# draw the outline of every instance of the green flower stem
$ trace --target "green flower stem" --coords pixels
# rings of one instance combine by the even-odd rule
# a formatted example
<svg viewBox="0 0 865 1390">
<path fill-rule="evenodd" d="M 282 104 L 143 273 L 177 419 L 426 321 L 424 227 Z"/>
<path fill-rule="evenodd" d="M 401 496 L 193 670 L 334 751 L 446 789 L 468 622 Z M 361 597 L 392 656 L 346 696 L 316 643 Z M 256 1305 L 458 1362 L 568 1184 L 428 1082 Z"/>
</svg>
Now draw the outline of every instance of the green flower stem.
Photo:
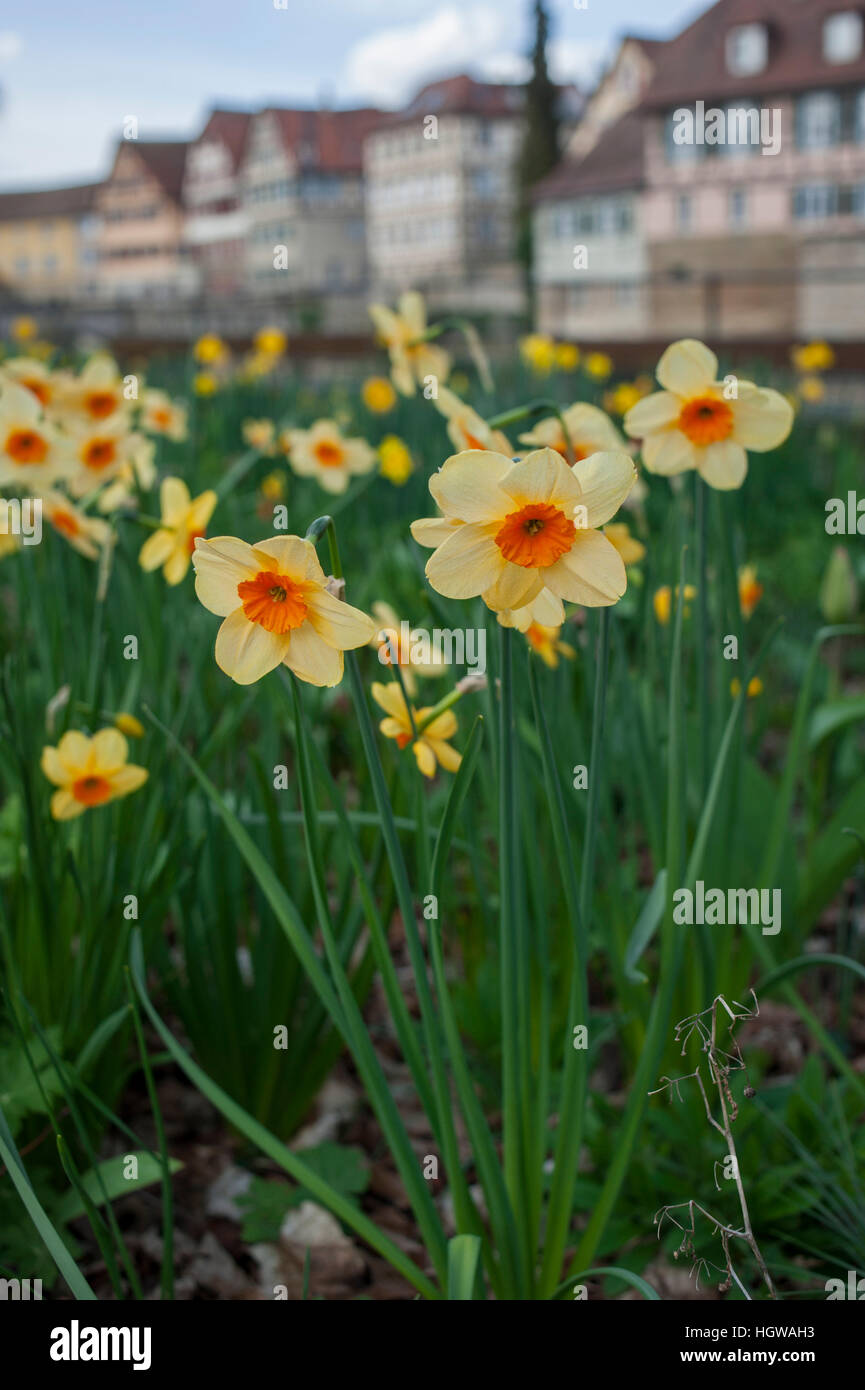
<svg viewBox="0 0 865 1390">
<path fill-rule="evenodd" d="M 701 797 L 705 797 L 710 771 L 709 686 L 709 647 L 710 643 L 708 587 L 707 540 L 707 485 L 701 477 L 695 472 L 695 547 L 697 558 L 697 576 L 699 623 L 697 638 L 697 666 L 700 763 L 699 768 Z"/>
</svg>

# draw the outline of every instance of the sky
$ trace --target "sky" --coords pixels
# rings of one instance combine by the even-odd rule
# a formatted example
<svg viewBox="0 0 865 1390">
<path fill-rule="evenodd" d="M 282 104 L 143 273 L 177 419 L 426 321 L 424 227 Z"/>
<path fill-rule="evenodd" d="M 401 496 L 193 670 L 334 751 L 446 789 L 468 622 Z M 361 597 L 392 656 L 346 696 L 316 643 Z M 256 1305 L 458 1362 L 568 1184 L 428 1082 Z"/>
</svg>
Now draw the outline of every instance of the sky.
<svg viewBox="0 0 865 1390">
<path fill-rule="evenodd" d="M 525 74 L 531 0 L 151 0 L 130 5 L 113 0 L 42 0 L 26 6 L 0 5 L 0 189 L 54 186 L 102 178 L 126 116 L 136 116 L 141 137 L 194 136 L 212 104 L 252 109 L 265 105 L 400 106 L 423 82 L 463 70 L 493 80 L 520 80 Z M 547 1 L 552 27 L 550 58 L 554 77 L 590 87 L 615 49 L 617 37 L 628 32 L 663 38 L 671 36 L 706 5 L 698 0 L 661 0 L 647 12 L 644 0 L 584 0 Z"/>
</svg>

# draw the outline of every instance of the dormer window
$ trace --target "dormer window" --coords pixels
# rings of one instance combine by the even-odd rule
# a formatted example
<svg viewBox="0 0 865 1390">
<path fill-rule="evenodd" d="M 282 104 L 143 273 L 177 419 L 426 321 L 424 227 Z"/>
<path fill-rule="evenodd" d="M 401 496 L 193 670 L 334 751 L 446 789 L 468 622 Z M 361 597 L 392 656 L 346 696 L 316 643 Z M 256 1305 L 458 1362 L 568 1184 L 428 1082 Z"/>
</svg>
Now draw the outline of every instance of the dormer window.
<svg viewBox="0 0 865 1390">
<path fill-rule="evenodd" d="M 726 59 L 728 71 L 735 76 L 749 76 L 762 72 L 766 67 L 768 60 L 768 31 L 765 25 L 756 23 L 737 26 L 728 31 L 726 42 Z"/>
<path fill-rule="evenodd" d="M 845 64 L 853 61 L 861 55 L 863 48 L 863 19 L 860 13 L 853 11 L 837 13 L 828 17 L 823 23 L 823 56 L 827 62 L 835 64 Z"/>
</svg>

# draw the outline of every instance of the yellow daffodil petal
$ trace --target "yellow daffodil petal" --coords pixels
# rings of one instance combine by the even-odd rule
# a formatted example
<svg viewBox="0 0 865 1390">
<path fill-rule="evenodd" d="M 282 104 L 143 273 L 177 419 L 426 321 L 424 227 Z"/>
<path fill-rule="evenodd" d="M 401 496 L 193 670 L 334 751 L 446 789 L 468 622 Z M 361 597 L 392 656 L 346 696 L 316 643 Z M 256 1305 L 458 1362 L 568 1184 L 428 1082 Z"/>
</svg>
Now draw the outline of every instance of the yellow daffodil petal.
<svg viewBox="0 0 865 1390">
<path fill-rule="evenodd" d="M 462 756 L 450 744 L 431 738 L 430 743 L 435 756 L 440 764 L 446 771 L 457 772 L 461 766 Z"/>
<path fill-rule="evenodd" d="M 418 767 L 422 774 L 428 778 L 432 778 L 436 770 L 436 757 L 432 747 L 421 738 L 413 743 L 413 751 Z"/>
<path fill-rule="evenodd" d="M 446 516 L 457 518 L 465 522 L 484 522 L 506 514 L 511 507 L 510 497 L 497 486 L 512 467 L 511 460 L 502 455 L 486 450 L 470 450 L 447 458 L 438 473 L 432 475 L 429 481 L 430 493 Z"/>
<path fill-rule="evenodd" d="M 779 446 L 789 435 L 794 419 L 794 411 L 788 399 L 770 387 L 749 394 L 733 404 L 734 415 L 733 440 L 747 449 L 759 452 L 770 450 Z"/>
<path fill-rule="evenodd" d="M 559 453 L 548 447 L 533 452 L 520 462 L 511 466 L 500 482 L 500 488 L 512 501 L 506 510 L 513 510 L 513 501 L 550 504 L 560 508 L 569 517 L 573 517 L 574 508 L 583 498 L 580 482 Z"/>
<path fill-rule="evenodd" d="M 278 666 L 285 656 L 288 644 L 288 636 L 271 632 L 259 624 L 250 622 L 239 607 L 223 621 L 216 638 L 215 657 L 218 666 L 237 683 L 241 685 L 252 684 Z"/>
<path fill-rule="evenodd" d="M 113 795 L 118 797 L 127 796 L 142 786 L 148 779 L 149 773 L 145 768 L 132 764 L 127 764 L 110 777 Z"/>
<path fill-rule="evenodd" d="M 433 518 L 422 518 L 412 522 L 410 528 L 413 538 L 422 546 L 426 548 L 437 548 L 462 522 L 449 517 L 437 517 Z"/>
<path fill-rule="evenodd" d="M 278 565 L 278 572 L 296 580 L 308 580 L 323 584 L 326 578 L 320 564 L 313 544 L 296 536 L 286 536 L 270 538 L 253 546 L 252 551 L 259 568 L 265 570 L 272 568 L 273 561 Z"/>
<path fill-rule="evenodd" d="M 743 447 L 731 440 L 710 444 L 698 453 L 697 467 L 701 476 L 707 484 L 719 490 L 732 490 L 740 487 L 747 473 L 748 465 L 747 455 Z"/>
<path fill-rule="evenodd" d="M 175 477 L 167 477 L 162 482 L 160 489 L 160 504 L 162 521 L 167 527 L 176 526 L 185 518 L 190 506 L 191 499 L 188 487 L 182 479 Z"/>
<path fill-rule="evenodd" d="M 139 564 L 144 571 L 149 572 L 161 568 L 169 559 L 176 544 L 176 537 L 174 533 L 166 529 L 160 529 L 153 532 L 143 545 L 139 554 Z"/>
<path fill-rule="evenodd" d="M 656 372 L 659 383 L 668 391 L 685 398 L 697 396 L 713 383 L 717 376 L 718 364 L 716 355 L 702 343 L 694 339 L 684 339 L 672 344 L 661 357 Z"/>
<path fill-rule="evenodd" d="M 617 601 L 625 592 L 627 583 L 625 567 L 620 555 L 610 541 L 599 532 L 590 530 L 578 532 L 576 541 L 572 548 L 544 573 L 547 586 L 562 599 L 591 607 L 607 606 Z"/>
<path fill-rule="evenodd" d="M 427 563 L 425 572 L 432 586 L 446 598 L 467 598 L 476 596 L 494 585 L 506 563 L 493 537 L 496 523 L 486 526 L 468 524 L 458 527 L 436 550 Z"/>
<path fill-rule="evenodd" d="M 91 765 L 105 775 L 110 776 L 126 764 L 128 756 L 128 746 L 127 741 L 121 732 L 115 728 L 107 728 L 99 731 L 91 741 L 90 757 Z"/>
<path fill-rule="evenodd" d="M 509 562 L 505 562 L 495 582 L 482 591 L 483 600 L 493 611 L 517 609 L 527 604 L 541 592 L 544 582 L 539 571 L 518 566 Z"/>
<path fill-rule="evenodd" d="M 640 438 L 666 428 L 677 420 L 681 412 L 681 402 L 679 398 L 668 391 L 654 393 L 644 398 L 631 407 L 626 414 L 623 423 L 624 431 L 631 437 Z"/>
<path fill-rule="evenodd" d="M 351 650 L 366 644 L 375 635 L 376 627 L 372 618 L 322 589 L 309 595 L 307 601 L 309 621 L 314 629 L 330 646 L 342 650 Z"/>
<path fill-rule="evenodd" d="M 73 778 L 83 773 L 88 767 L 92 742 L 84 735 L 76 730 L 71 730 L 63 735 L 57 747 L 57 753 L 60 760 L 67 772 Z"/>
<path fill-rule="evenodd" d="M 642 444 L 642 458 L 648 471 L 663 476 L 672 476 L 696 467 L 698 454 L 695 448 L 685 435 L 676 429 L 668 432 L 649 436 Z"/>
<path fill-rule="evenodd" d="M 594 529 L 603 525 L 619 510 L 637 479 L 637 471 L 630 456 L 622 452 L 598 452 L 574 464 L 573 475 L 579 486 L 579 503 L 586 507 L 588 529 Z"/>
<path fill-rule="evenodd" d="M 284 657 L 285 664 L 306 682 L 318 686 L 334 686 L 342 680 L 343 668 L 343 652 L 331 646 L 315 630 L 310 621 L 291 632 L 287 651 Z"/>
<path fill-rule="evenodd" d="M 169 586 L 175 586 L 181 583 L 189 568 L 192 558 L 186 543 L 176 544 L 164 567 L 164 577 Z"/>
<path fill-rule="evenodd" d="M 54 793 L 51 799 L 51 814 L 54 819 L 60 821 L 73 819 L 82 814 L 86 808 L 85 804 L 77 799 L 67 789 L 61 789 Z"/>
</svg>

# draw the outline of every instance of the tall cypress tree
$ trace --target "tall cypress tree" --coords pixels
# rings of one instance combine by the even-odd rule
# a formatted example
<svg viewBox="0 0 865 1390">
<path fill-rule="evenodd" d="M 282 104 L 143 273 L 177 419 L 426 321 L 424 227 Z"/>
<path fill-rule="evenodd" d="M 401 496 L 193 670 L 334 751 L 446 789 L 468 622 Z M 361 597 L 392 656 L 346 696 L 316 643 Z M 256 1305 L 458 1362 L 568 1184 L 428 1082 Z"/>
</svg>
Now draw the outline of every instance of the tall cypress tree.
<svg viewBox="0 0 865 1390">
<path fill-rule="evenodd" d="M 525 89 L 524 136 L 517 169 L 519 194 L 517 244 L 518 255 L 528 278 L 532 262 L 531 187 L 553 168 L 559 157 L 558 91 L 548 72 L 546 49 L 549 35 L 549 21 L 544 0 L 534 0 L 535 37 L 531 55 L 532 72 Z"/>
</svg>

